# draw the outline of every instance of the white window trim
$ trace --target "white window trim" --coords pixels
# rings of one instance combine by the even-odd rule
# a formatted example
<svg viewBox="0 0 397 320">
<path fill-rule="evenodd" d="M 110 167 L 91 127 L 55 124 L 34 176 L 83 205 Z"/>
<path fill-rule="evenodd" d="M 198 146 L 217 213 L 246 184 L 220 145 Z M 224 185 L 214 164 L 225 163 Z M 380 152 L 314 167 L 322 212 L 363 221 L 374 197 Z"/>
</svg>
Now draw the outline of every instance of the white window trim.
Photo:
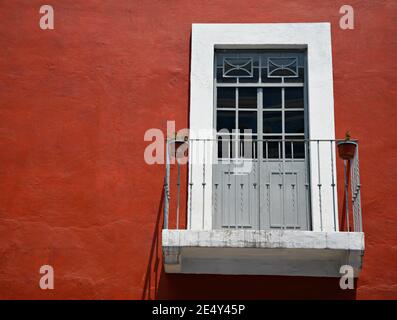
<svg viewBox="0 0 397 320">
<path fill-rule="evenodd" d="M 215 48 L 291 49 L 302 48 L 307 48 L 308 115 L 310 139 L 335 139 L 332 61 L 331 36 L 331 28 L 330 23 L 271 23 L 267 24 L 192 24 L 192 31 L 190 96 L 190 138 L 199 138 L 214 139 L 214 96 L 214 58 Z M 333 200 L 331 167 L 336 172 L 335 155 L 333 153 L 334 165 L 331 166 L 330 145 L 325 146 L 320 148 L 321 206 L 322 216 L 320 216 L 320 206 L 318 180 L 317 152 L 311 152 L 310 163 L 311 190 L 312 231 L 338 231 L 337 194 Z M 203 179 L 202 164 L 193 164 L 193 173 L 189 172 L 193 185 L 191 192 L 191 203 L 189 197 L 188 204 L 192 203 L 193 208 L 188 207 L 188 225 L 191 229 L 200 230 L 212 230 L 212 175 L 211 156 L 208 151 L 213 149 L 207 146 L 206 150 L 205 183 L 204 193 L 202 186 Z M 195 154 L 203 152 L 202 150 L 194 150 Z M 335 201 L 335 216 L 334 218 L 333 201 Z"/>
</svg>

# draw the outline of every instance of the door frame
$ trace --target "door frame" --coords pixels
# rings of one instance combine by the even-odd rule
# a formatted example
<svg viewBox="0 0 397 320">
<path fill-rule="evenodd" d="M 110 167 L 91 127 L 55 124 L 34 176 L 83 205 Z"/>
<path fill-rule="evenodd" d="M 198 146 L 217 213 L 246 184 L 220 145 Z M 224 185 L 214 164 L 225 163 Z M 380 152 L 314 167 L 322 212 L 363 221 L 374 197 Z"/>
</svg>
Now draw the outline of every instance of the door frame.
<svg viewBox="0 0 397 320">
<path fill-rule="evenodd" d="M 204 23 L 192 24 L 191 50 L 190 87 L 190 113 L 189 118 L 190 138 L 214 139 L 213 124 L 213 77 L 214 49 L 270 49 L 274 48 L 297 49 L 307 48 L 307 55 L 308 115 L 310 124 L 309 133 L 311 139 L 335 140 L 333 93 L 332 56 L 331 35 L 331 23 L 327 22 L 319 23 L 282 23 L 238 24 Z M 312 182 L 310 187 L 312 231 L 338 231 L 338 208 L 333 212 L 333 203 L 337 203 L 337 193 L 333 194 L 332 182 L 332 170 L 336 173 L 336 163 L 330 157 L 330 147 L 320 148 L 317 152 L 311 147 L 310 162 L 310 178 Z M 189 170 L 189 178 L 193 185 L 188 196 L 188 226 L 194 230 L 212 230 L 212 172 L 209 160 L 204 182 L 200 169 L 200 165 L 193 164 Z M 321 168 L 316 162 L 318 153 L 321 158 Z M 317 186 L 320 177 L 323 186 L 320 190 Z M 203 181 L 206 185 L 205 191 L 200 187 Z M 201 151 L 196 149 L 195 152 L 199 158 Z M 336 158 L 335 149 L 331 153 Z"/>
</svg>

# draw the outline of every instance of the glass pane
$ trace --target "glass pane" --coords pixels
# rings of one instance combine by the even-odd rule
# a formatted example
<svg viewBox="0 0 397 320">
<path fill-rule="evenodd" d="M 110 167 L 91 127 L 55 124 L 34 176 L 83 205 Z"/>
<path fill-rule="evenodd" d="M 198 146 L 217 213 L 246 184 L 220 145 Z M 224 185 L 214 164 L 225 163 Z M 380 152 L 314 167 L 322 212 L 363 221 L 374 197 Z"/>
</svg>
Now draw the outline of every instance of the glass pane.
<svg viewBox="0 0 397 320">
<path fill-rule="evenodd" d="M 240 133 L 256 133 L 257 131 L 257 112 L 255 111 L 239 111 L 239 120 L 238 118 L 239 123 L 239 127 Z"/>
<path fill-rule="evenodd" d="M 296 74 L 292 71 L 288 69 L 279 69 L 281 70 L 277 70 L 273 72 L 272 72 L 271 76 L 274 77 L 294 77 L 295 75 Z"/>
<path fill-rule="evenodd" d="M 267 75 L 267 68 L 262 68 L 261 76 L 262 78 L 262 83 L 279 83 L 281 82 L 281 78 L 268 78 Z"/>
<path fill-rule="evenodd" d="M 296 136 L 286 136 L 285 149 L 286 147 L 286 158 L 291 158 L 292 150 L 293 149 L 294 160 L 295 159 L 303 159 L 305 154 L 304 147 L 304 137 Z M 303 141 L 298 141 L 301 140 Z"/>
<path fill-rule="evenodd" d="M 282 131 L 282 116 L 281 112 L 275 111 L 274 112 L 264 111 L 263 114 L 263 133 L 281 133 Z"/>
<path fill-rule="evenodd" d="M 217 68 L 217 82 L 220 83 L 236 83 L 236 78 L 227 78 L 223 77 L 223 68 Z"/>
<path fill-rule="evenodd" d="M 258 83 L 259 79 L 259 73 L 258 68 L 254 68 L 253 71 L 253 75 L 252 77 L 240 78 L 239 77 L 239 82 L 242 83 Z"/>
<path fill-rule="evenodd" d="M 264 136 L 263 139 L 264 139 L 263 144 L 263 156 L 264 158 L 275 159 L 282 158 L 282 137 L 280 136 Z"/>
<path fill-rule="evenodd" d="M 302 67 L 298 68 L 298 74 L 299 76 L 295 78 L 286 78 L 285 77 L 284 82 L 291 83 L 303 83 L 304 81 L 304 68 L 300 68 Z"/>
<path fill-rule="evenodd" d="M 233 111 L 218 111 L 217 114 L 217 131 L 219 132 L 220 130 L 231 133 L 235 130 L 235 112 Z"/>
<path fill-rule="evenodd" d="M 235 100 L 235 94 L 236 89 L 234 88 L 217 88 L 217 107 L 220 108 L 235 108 L 236 101 Z"/>
<path fill-rule="evenodd" d="M 302 111 L 286 111 L 285 114 L 285 132 L 288 133 L 304 133 L 304 112 Z"/>
<path fill-rule="evenodd" d="M 238 91 L 238 95 L 239 105 L 238 103 L 239 108 L 257 108 L 257 88 L 239 88 Z"/>
<path fill-rule="evenodd" d="M 285 88 L 285 108 L 304 108 L 304 101 L 303 88 Z"/>
<path fill-rule="evenodd" d="M 281 108 L 282 103 L 282 99 L 281 88 L 263 88 L 263 107 L 264 109 L 271 108 Z"/>
</svg>

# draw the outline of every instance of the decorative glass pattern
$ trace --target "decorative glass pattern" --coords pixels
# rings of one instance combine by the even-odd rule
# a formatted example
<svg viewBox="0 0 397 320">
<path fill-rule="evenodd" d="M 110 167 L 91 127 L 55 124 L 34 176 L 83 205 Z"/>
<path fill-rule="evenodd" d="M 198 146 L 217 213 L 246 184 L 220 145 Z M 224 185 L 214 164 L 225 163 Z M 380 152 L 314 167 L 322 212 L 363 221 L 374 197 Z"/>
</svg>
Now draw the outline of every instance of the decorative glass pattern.
<svg viewBox="0 0 397 320">
<path fill-rule="evenodd" d="M 223 60 L 223 77 L 228 78 L 249 78 L 253 77 L 253 59 L 251 58 L 246 58 L 230 57 L 226 58 L 226 56 Z"/>
<path fill-rule="evenodd" d="M 266 75 L 270 78 L 293 78 L 298 77 L 298 63 L 297 58 L 277 57 L 273 57 L 275 58 L 268 58 L 268 69 L 267 67 L 268 75 Z"/>
</svg>

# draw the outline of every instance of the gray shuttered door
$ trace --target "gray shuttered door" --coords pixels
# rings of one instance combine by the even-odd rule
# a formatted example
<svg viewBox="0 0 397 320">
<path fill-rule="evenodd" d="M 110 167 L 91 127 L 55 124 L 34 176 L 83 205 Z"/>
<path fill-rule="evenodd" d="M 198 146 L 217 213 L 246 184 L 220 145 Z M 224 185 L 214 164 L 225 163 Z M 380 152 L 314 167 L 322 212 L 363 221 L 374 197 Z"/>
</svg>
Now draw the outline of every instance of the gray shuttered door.
<svg viewBox="0 0 397 320">
<path fill-rule="evenodd" d="M 215 119 L 218 141 L 217 145 L 218 161 L 213 166 L 213 213 L 214 229 L 233 228 L 256 229 L 262 230 L 275 229 L 287 229 L 310 230 L 309 203 L 308 149 L 303 139 L 307 138 L 305 69 L 306 63 L 306 52 L 288 51 L 221 50 L 216 52 L 215 71 Z"/>
</svg>

